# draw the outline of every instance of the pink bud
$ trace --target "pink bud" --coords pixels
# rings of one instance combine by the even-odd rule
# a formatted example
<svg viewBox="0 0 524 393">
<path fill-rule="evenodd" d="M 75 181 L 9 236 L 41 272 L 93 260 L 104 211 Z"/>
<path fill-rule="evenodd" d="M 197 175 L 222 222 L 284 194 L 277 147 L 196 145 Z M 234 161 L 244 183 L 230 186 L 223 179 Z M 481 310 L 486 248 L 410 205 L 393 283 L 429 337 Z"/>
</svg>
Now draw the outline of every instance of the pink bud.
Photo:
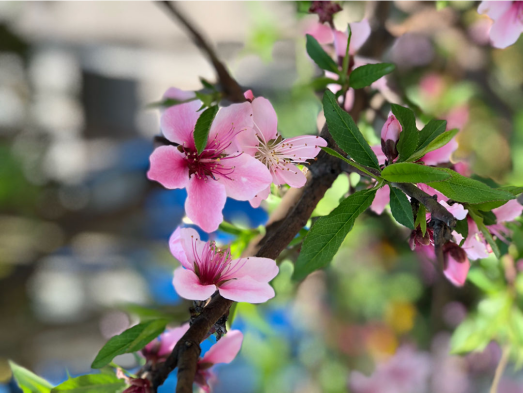
<svg viewBox="0 0 524 393">
<path fill-rule="evenodd" d="M 398 155 L 396 147 L 399 137 L 400 133 L 402 130 L 401 126 L 399 122 L 393 114 L 390 114 L 382 129 L 381 134 L 381 146 L 384 153 L 389 162 L 392 162 Z"/>
<path fill-rule="evenodd" d="M 444 247 L 444 252 L 446 260 L 444 274 L 449 281 L 456 286 L 463 286 L 466 280 L 470 265 L 466 252 L 461 247 L 454 243 L 447 243 Z"/>
</svg>

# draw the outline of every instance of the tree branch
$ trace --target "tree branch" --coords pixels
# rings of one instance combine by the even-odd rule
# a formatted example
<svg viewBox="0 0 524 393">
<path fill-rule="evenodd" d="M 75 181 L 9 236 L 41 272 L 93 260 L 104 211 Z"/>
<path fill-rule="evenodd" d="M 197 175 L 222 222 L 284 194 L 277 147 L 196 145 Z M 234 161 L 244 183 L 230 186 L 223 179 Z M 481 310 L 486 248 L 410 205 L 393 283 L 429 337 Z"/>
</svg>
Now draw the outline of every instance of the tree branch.
<svg viewBox="0 0 524 393">
<path fill-rule="evenodd" d="M 219 59 L 209 43 L 204 38 L 193 26 L 183 12 L 179 10 L 178 6 L 168 1 L 161 1 L 159 3 L 171 17 L 184 26 L 196 46 L 202 50 L 212 64 L 216 72 L 218 79 L 226 98 L 232 102 L 242 102 L 246 101 L 241 87 L 236 80 L 232 78 L 224 64 Z"/>
</svg>

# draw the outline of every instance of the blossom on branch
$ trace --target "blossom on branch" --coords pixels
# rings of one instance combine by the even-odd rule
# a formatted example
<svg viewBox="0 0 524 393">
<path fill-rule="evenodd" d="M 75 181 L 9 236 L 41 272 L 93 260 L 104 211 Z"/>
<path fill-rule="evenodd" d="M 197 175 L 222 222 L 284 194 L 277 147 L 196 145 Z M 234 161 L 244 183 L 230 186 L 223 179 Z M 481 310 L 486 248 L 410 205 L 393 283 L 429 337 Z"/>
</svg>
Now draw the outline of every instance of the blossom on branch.
<svg viewBox="0 0 524 393">
<path fill-rule="evenodd" d="M 199 100 L 193 101 L 170 107 L 161 114 L 161 126 L 164 137 L 179 146 L 161 146 L 154 150 L 150 157 L 150 168 L 147 178 L 157 181 L 169 189 L 186 188 L 188 195 L 185 205 L 186 214 L 195 223 L 207 232 L 215 231 L 223 219 L 222 211 L 227 197 L 239 200 L 249 200 L 268 187 L 272 179 L 267 167 L 253 157 L 238 150 L 233 142 L 235 137 L 243 132 L 252 132 L 253 122 L 253 111 L 250 103 L 234 104 L 219 111 L 211 126 L 205 149 L 199 154 L 196 149 L 193 135 L 196 123 L 200 115 L 198 111 L 202 104 Z"/>
<path fill-rule="evenodd" d="M 254 157 L 267 167 L 271 174 L 273 183 L 280 185 L 286 184 L 294 188 L 302 188 L 306 182 L 306 176 L 297 166 L 297 164 L 304 164 L 307 160 L 316 158 L 322 147 L 327 146 L 327 142 L 319 136 L 307 135 L 284 139 L 277 131 L 277 115 L 269 100 L 262 97 L 254 98 L 252 92 L 248 91 L 245 96 L 252 101 L 254 127 L 254 133 L 247 132 L 239 134 L 237 138 L 238 148 Z M 268 197 L 270 192 L 270 186 L 258 193 L 250 202 L 253 207 L 258 207 L 262 201 Z"/>
<path fill-rule="evenodd" d="M 176 344 L 189 328 L 189 323 L 188 323 L 176 328 L 168 329 L 157 338 L 149 343 L 141 350 L 140 354 L 148 360 L 154 363 L 159 362 L 167 360 L 166 359 L 172 351 Z"/>
<path fill-rule="evenodd" d="M 229 249 L 219 249 L 214 242 L 207 242 L 201 241 L 197 231 L 191 228 L 177 228 L 171 237 L 169 243 L 171 252 L 178 260 L 183 265 L 175 270 L 173 282 L 176 291 L 181 297 L 192 300 L 207 300 L 217 289 L 223 298 L 239 302 L 262 303 L 274 297 L 275 293 L 269 282 L 277 275 L 279 270 L 274 260 L 266 258 L 252 257 L 236 259 L 232 259 Z"/>
</svg>

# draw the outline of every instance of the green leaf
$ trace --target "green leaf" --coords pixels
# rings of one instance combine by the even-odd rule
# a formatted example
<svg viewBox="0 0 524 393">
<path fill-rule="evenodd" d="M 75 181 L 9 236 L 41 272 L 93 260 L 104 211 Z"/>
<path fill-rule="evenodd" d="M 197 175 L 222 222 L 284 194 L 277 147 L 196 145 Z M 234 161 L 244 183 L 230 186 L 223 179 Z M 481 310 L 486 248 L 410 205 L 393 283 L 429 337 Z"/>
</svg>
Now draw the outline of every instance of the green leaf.
<svg viewBox="0 0 524 393">
<path fill-rule="evenodd" d="M 406 161 L 415 161 L 419 159 L 428 153 L 442 147 L 451 141 L 452 138 L 458 133 L 459 129 L 454 129 L 443 133 L 438 136 L 433 140 L 424 148 L 418 150 L 409 157 Z"/>
<path fill-rule="evenodd" d="M 214 85 L 205 79 L 206 78 L 201 77 L 199 78 L 201 82 L 204 87 L 212 90 L 216 90 Z"/>
<path fill-rule="evenodd" d="M 436 182 L 431 182 L 427 184 L 454 201 L 466 203 L 483 203 L 493 201 L 507 201 L 515 198 L 513 195 L 506 192 L 491 188 L 485 184 L 480 182 L 463 176 L 449 169 L 441 168 L 440 170 L 448 173 L 452 176 L 444 181 Z"/>
<path fill-rule="evenodd" d="M 417 148 L 419 150 L 426 147 L 433 140 L 444 132 L 445 132 L 447 123 L 445 120 L 439 120 L 433 119 L 427 123 L 425 127 L 420 131 L 419 136 L 419 140 Z"/>
<path fill-rule="evenodd" d="M 113 359 L 115 357 L 122 354 L 134 352 L 140 350 L 164 331 L 167 324 L 167 320 L 158 319 L 156 320 L 148 321 L 137 325 L 128 329 L 119 335 L 112 337 L 99 352 L 96 357 L 91 366 L 93 368 L 100 368 L 110 363 Z"/>
<path fill-rule="evenodd" d="M 334 94 L 330 91 L 326 90 L 323 99 L 324 114 L 326 118 L 328 129 L 338 146 L 347 153 L 352 158 L 359 163 L 376 169 L 380 169 L 377 157 L 365 139 L 349 114 L 340 107 Z"/>
<path fill-rule="evenodd" d="M 463 236 L 463 240 L 461 241 L 460 246 L 462 246 L 468 236 L 469 231 L 468 222 L 467 218 L 463 220 L 457 220 L 456 225 L 454 229 L 455 231 Z"/>
<path fill-rule="evenodd" d="M 391 104 L 392 112 L 400 123 L 402 128 L 397 146 L 397 149 L 399 153 L 399 161 L 406 161 L 415 151 L 418 145 L 419 132 L 416 126 L 416 121 L 414 113 L 409 109 L 395 104 Z"/>
<path fill-rule="evenodd" d="M 512 195 L 517 196 L 523 193 L 523 187 L 511 186 L 504 186 L 497 189 L 504 191 L 505 191 L 512 194 Z"/>
<path fill-rule="evenodd" d="M 390 187 L 390 203 L 392 214 L 396 221 L 412 230 L 415 228 L 414 225 L 413 213 L 411 205 L 406 195 L 400 190 L 394 187 Z"/>
<path fill-rule="evenodd" d="M 474 204 L 472 205 L 476 210 L 488 212 L 505 204 L 508 201 L 494 201 L 492 202 L 488 202 L 480 204 Z M 499 187 L 497 190 L 501 190 Z"/>
<path fill-rule="evenodd" d="M 344 239 L 352 228 L 357 217 L 371 205 L 376 193 L 376 189 L 370 189 L 357 192 L 351 195 L 343 201 L 327 216 L 319 218 L 312 227 L 305 239 L 293 273 L 293 279 L 297 281 L 304 279 L 306 276 L 316 270 L 326 267 L 330 262 L 338 250 Z"/>
<path fill-rule="evenodd" d="M 381 177 L 377 175 L 370 172 L 369 169 L 343 156 L 334 150 L 330 148 L 326 147 L 321 147 L 321 149 L 327 153 L 344 161 L 357 169 L 373 178 L 377 179 L 377 180 L 381 178 Z"/>
<path fill-rule="evenodd" d="M 350 77 L 350 87 L 356 89 L 360 89 L 370 85 L 382 77 L 394 71 L 396 65 L 389 63 L 379 63 L 377 64 L 369 64 L 358 67 L 351 72 Z"/>
<path fill-rule="evenodd" d="M 333 72 L 339 75 L 340 71 L 338 66 L 335 62 L 324 50 L 315 38 L 307 33 L 306 38 L 306 49 L 308 54 L 313 61 L 322 69 Z"/>
<path fill-rule="evenodd" d="M 348 39 L 346 45 L 346 49 L 344 59 L 343 58 L 342 74 L 345 78 L 348 74 L 350 58 L 350 54 L 349 52 L 351 39 L 352 37 L 352 32 L 350 24 L 348 22 Z"/>
<path fill-rule="evenodd" d="M 213 121 L 215 117 L 218 112 L 218 106 L 214 105 L 206 109 L 199 117 L 196 123 L 194 132 L 194 136 L 195 146 L 199 155 L 205 148 L 207 144 L 209 132 Z"/>
<path fill-rule="evenodd" d="M 49 382 L 25 368 L 19 365 L 12 361 L 8 361 L 13 374 L 14 378 L 24 393 L 49 393 L 53 387 Z"/>
<path fill-rule="evenodd" d="M 66 380 L 66 381 L 52 389 L 50 393 L 55 393 L 67 391 L 73 393 L 115 393 L 121 391 L 126 385 L 125 381 L 113 375 L 105 374 L 90 374 Z"/>
<path fill-rule="evenodd" d="M 421 229 L 421 231 L 423 236 L 425 236 L 427 228 L 426 214 L 426 210 L 425 206 L 421 203 L 419 206 L 415 223 L 415 227 L 416 229 L 419 225 Z"/>
<path fill-rule="evenodd" d="M 448 179 L 452 176 L 440 169 L 432 167 L 411 163 L 396 163 L 386 167 L 382 172 L 382 177 L 388 181 L 400 183 L 419 183 L 438 182 Z"/>
</svg>

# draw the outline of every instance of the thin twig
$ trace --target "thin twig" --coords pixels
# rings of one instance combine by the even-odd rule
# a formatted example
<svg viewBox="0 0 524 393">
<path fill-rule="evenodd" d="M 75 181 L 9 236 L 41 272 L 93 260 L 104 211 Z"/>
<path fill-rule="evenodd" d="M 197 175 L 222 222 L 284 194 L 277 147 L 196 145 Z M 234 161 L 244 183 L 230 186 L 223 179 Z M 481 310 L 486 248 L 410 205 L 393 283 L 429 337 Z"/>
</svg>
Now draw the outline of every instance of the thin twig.
<svg viewBox="0 0 524 393">
<path fill-rule="evenodd" d="M 184 14 L 178 7 L 179 6 L 167 1 L 162 1 L 158 3 L 178 22 L 183 25 L 188 32 L 192 40 L 198 48 L 200 48 L 208 58 L 212 64 L 215 70 L 223 92 L 226 98 L 232 102 L 242 102 L 246 101 L 241 87 L 236 80 L 232 78 L 225 66 L 219 59 L 212 47 L 196 29 Z"/>
<path fill-rule="evenodd" d="M 510 345 L 507 345 L 503 347 L 501 358 L 498 364 L 496 369 L 494 378 L 490 389 L 490 393 L 497 393 L 498 386 L 501 378 L 508 362 L 511 348 Z"/>
</svg>

